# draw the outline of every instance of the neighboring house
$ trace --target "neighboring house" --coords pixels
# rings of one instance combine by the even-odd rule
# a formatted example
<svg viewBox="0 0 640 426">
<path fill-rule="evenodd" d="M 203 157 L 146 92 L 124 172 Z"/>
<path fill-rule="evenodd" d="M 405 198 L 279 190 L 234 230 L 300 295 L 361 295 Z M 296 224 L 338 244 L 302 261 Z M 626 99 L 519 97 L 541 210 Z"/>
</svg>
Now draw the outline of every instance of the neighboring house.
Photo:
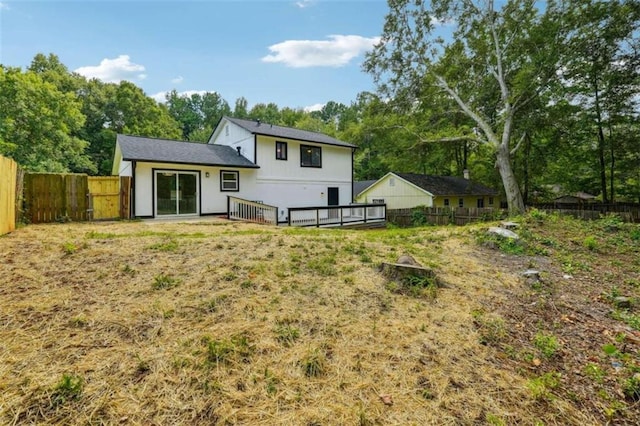
<svg viewBox="0 0 640 426">
<path fill-rule="evenodd" d="M 367 180 L 363 181 L 354 181 L 353 186 L 353 188 L 354 198 L 357 199 L 361 193 L 372 185 L 378 181 L 376 180 Z"/>
<path fill-rule="evenodd" d="M 495 190 L 461 177 L 445 176 L 434 176 L 415 174 L 390 172 L 361 192 L 357 196 L 356 201 L 360 203 L 385 203 L 388 209 L 412 208 L 417 206 L 438 207 L 500 207 L 499 193 Z"/>
<path fill-rule="evenodd" d="M 117 136 L 113 169 L 113 174 L 132 177 L 132 217 L 156 217 L 190 215 L 224 214 L 227 209 L 227 195 L 259 202 L 278 207 L 279 221 L 287 220 L 287 208 L 350 204 L 352 200 L 353 152 L 356 146 L 319 133 L 272 125 L 255 121 L 224 117 L 218 123 L 207 144 L 121 135 Z"/>
<path fill-rule="evenodd" d="M 561 204 L 587 204 L 595 201 L 596 196 L 590 194 L 585 192 L 578 192 L 572 195 L 565 195 L 558 197 L 554 199 L 554 203 Z"/>
</svg>

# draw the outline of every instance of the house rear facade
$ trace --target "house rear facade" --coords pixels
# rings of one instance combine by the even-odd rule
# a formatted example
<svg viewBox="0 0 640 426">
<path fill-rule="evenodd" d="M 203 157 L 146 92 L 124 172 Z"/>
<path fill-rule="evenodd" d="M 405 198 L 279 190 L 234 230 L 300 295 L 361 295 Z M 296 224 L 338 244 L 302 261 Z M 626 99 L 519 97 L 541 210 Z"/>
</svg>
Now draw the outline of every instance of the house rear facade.
<svg viewBox="0 0 640 426">
<path fill-rule="evenodd" d="M 355 146 L 324 134 L 268 124 L 257 121 L 223 117 L 216 126 L 209 141 L 205 144 L 123 135 L 117 135 L 113 174 L 132 177 L 132 217 L 154 217 L 220 214 L 226 213 L 228 195 L 278 207 L 278 221 L 287 221 L 287 207 L 310 207 L 348 204 L 352 202 L 353 166 L 353 153 Z"/>
</svg>

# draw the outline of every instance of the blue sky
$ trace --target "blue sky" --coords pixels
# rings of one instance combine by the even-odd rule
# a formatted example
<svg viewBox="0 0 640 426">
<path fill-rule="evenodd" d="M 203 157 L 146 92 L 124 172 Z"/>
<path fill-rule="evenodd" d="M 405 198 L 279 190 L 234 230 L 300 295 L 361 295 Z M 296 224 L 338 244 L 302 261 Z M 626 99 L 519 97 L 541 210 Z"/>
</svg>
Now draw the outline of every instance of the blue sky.
<svg viewBox="0 0 640 426">
<path fill-rule="evenodd" d="M 106 81 L 130 80 L 150 95 L 160 100 L 165 92 L 175 88 L 178 92 L 201 91 L 216 91 L 233 106 L 238 97 L 244 96 L 251 106 L 260 102 L 274 102 L 280 107 L 303 108 L 323 104 L 331 100 L 349 104 L 360 91 L 375 90 L 371 77 L 360 70 L 365 51 L 369 50 L 381 33 L 387 8 L 386 1 L 298 0 L 223 1 L 217 0 L 183 1 L 144 0 L 80 1 L 50 1 L 0 0 L 0 63 L 6 66 L 27 67 L 36 53 L 55 53 L 70 70 Z"/>
</svg>

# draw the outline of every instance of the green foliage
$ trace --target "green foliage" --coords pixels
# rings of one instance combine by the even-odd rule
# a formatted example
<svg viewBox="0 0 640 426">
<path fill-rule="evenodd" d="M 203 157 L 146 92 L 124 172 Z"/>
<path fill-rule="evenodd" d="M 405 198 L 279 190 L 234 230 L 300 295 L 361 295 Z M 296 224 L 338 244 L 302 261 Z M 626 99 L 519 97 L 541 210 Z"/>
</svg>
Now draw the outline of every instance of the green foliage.
<svg viewBox="0 0 640 426">
<path fill-rule="evenodd" d="M 83 391 L 84 383 L 82 377 L 72 374 L 64 374 L 60 381 L 56 385 L 53 390 L 51 397 L 51 402 L 53 406 L 57 406 L 62 405 L 69 401 L 79 399 Z"/>
<path fill-rule="evenodd" d="M 416 208 L 412 210 L 411 217 L 411 222 L 413 226 L 423 226 L 427 224 L 427 218 L 423 210 L 419 208 Z"/>
<path fill-rule="evenodd" d="M 63 251 L 66 255 L 70 255 L 74 253 L 78 250 L 78 248 L 76 244 L 72 242 L 65 242 L 62 247 Z"/>
<path fill-rule="evenodd" d="M 337 271 L 335 267 L 335 254 L 328 254 L 324 255 L 313 256 L 309 259 L 307 263 L 307 267 L 310 272 L 317 274 L 321 276 L 332 276 L 337 274 Z"/>
<path fill-rule="evenodd" d="M 596 237 L 592 236 L 588 236 L 584 239 L 583 243 L 584 247 L 591 251 L 595 251 L 598 247 L 598 243 Z"/>
<path fill-rule="evenodd" d="M 559 386 L 561 377 L 560 373 L 554 372 L 549 372 L 528 381 L 527 386 L 534 399 L 539 400 L 552 400 L 553 398 L 552 391 Z"/>
<path fill-rule="evenodd" d="M 560 346 L 559 342 L 557 340 L 554 335 L 538 332 L 534 339 L 534 344 L 535 346 L 545 358 L 550 358 L 554 356 L 557 352 Z"/>
<path fill-rule="evenodd" d="M 602 383 L 604 378 L 606 377 L 606 372 L 596 364 L 591 363 L 584 367 L 584 373 L 585 375 L 598 383 Z"/>
<path fill-rule="evenodd" d="M 625 396 L 629 399 L 633 401 L 640 401 L 640 373 L 633 374 L 633 376 L 626 379 L 623 384 L 623 391 Z"/>
<path fill-rule="evenodd" d="M 176 278 L 170 276 L 162 273 L 154 277 L 154 281 L 151 287 L 156 290 L 169 289 L 177 286 L 180 284 L 180 280 Z"/>
<path fill-rule="evenodd" d="M 245 362 L 249 360 L 253 352 L 253 347 L 250 343 L 248 336 L 245 334 L 237 334 L 228 339 L 216 340 L 212 340 L 207 337 L 204 339 L 207 346 L 207 360 L 209 363 L 220 364 L 228 364 L 234 361 Z"/>
<path fill-rule="evenodd" d="M 23 168 L 29 171 L 45 172 L 96 171 L 95 167 L 85 153 L 88 143 L 76 136 L 86 119 L 80 111 L 80 105 L 74 93 L 61 91 L 55 85 L 44 80 L 42 76 L 32 71 L 22 72 L 18 69 L 0 66 L 0 154 L 12 158 Z"/>
<path fill-rule="evenodd" d="M 160 251 L 171 252 L 176 252 L 179 246 L 177 240 L 173 239 L 172 237 L 161 242 L 156 243 L 149 246 L 149 249 Z"/>
<path fill-rule="evenodd" d="M 276 335 L 276 339 L 284 345 L 286 346 L 290 346 L 300 337 L 300 333 L 299 329 L 288 324 L 284 324 L 282 325 L 278 325 L 274 331 Z"/>
</svg>

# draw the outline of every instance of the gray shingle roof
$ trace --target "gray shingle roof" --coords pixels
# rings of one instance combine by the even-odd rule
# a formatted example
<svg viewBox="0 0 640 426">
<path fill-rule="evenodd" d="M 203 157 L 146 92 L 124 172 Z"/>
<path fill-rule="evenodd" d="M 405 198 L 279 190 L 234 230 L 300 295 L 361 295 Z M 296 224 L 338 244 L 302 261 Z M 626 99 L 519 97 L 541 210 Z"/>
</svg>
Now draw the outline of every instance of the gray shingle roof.
<svg viewBox="0 0 640 426">
<path fill-rule="evenodd" d="M 367 180 L 365 181 L 355 181 L 353 182 L 354 192 L 354 196 L 358 195 L 366 189 L 368 188 L 376 182 L 378 181 L 376 180 Z"/>
<path fill-rule="evenodd" d="M 318 143 L 352 148 L 356 148 L 357 146 L 334 138 L 324 134 L 315 132 L 309 131 L 274 125 L 267 123 L 260 123 L 255 120 L 249 120 L 227 117 L 223 117 L 227 120 L 243 128 L 252 133 L 269 136 L 305 141 Z"/>
<path fill-rule="evenodd" d="M 481 195 L 494 196 L 499 194 L 496 190 L 460 177 L 448 176 L 435 176 L 415 174 L 405 173 L 394 173 L 394 174 L 435 195 Z"/>
<path fill-rule="evenodd" d="M 172 140 L 142 137 L 118 134 L 116 142 L 120 147 L 124 161 L 142 161 L 213 166 L 230 166 L 244 168 L 257 168 L 259 167 L 244 157 L 239 155 L 237 151 L 229 146 L 177 141 Z"/>
</svg>

